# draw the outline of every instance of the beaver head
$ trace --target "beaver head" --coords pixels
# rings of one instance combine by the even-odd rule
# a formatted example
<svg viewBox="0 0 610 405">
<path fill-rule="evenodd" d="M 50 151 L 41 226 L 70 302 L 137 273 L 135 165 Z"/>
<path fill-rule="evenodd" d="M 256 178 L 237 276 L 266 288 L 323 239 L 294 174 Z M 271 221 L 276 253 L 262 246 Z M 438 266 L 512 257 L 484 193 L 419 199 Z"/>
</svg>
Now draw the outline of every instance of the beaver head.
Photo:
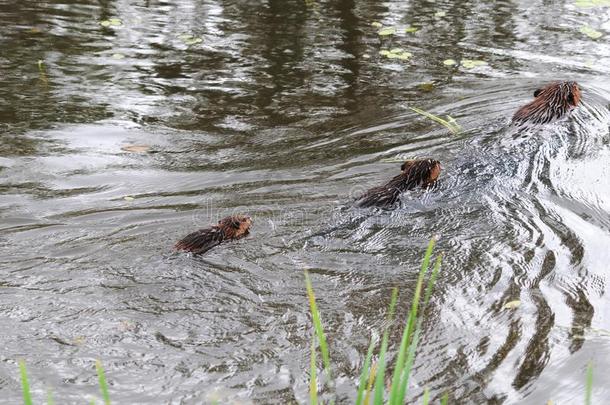
<svg viewBox="0 0 610 405">
<path fill-rule="evenodd" d="M 580 88 L 576 82 L 570 81 L 562 81 L 560 82 L 554 82 L 536 90 L 534 94 L 535 99 L 531 102 L 521 107 L 513 116 L 512 122 L 521 125 L 529 123 L 534 124 L 546 124 L 563 117 L 579 104 L 581 96 Z"/>
<path fill-rule="evenodd" d="M 234 215 L 221 219 L 218 224 L 217 227 L 221 229 L 224 235 L 224 240 L 231 239 L 238 239 L 245 236 L 249 234 L 249 229 L 252 223 L 252 221 L 250 217 L 243 215 Z"/>
<path fill-rule="evenodd" d="M 436 181 L 440 174 L 441 170 L 441 166 L 439 161 L 432 159 L 419 159 L 417 160 L 407 160 L 401 165 L 402 177 L 406 177 L 410 182 L 426 187 Z"/>
</svg>

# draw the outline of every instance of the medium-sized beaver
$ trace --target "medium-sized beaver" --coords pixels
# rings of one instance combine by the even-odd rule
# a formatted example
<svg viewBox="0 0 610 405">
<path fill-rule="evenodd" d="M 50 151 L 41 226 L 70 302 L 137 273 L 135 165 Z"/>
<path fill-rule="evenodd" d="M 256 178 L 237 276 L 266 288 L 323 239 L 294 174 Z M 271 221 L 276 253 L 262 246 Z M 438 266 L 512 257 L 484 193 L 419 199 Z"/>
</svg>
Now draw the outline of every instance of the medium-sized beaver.
<svg viewBox="0 0 610 405">
<path fill-rule="evenodd" d="M 186 236 L 175 244 L 174 248 L 177 250 L 187 251 L 196 254 L 201 254 L 218 245 L 223 242 L 240 239 L 248 235 L 252 221 L 250 217 L 242 215 L 236 215 L 223 218 L 215 225 L 208 228 L 201 229 Z"/>
<path fill-rule="evenodd" d="M 562 118 L 579 104 L 581 98 L 581 94 L 579 86 L 576 82 L 570 81 L 557 81 L 536 90 L 534 94 L 535 99 L 529 103 L 519 108 L 512 118 L 512 122 L 520 126 L 530 124 L 546 124 Z"/>
<path fill-rule="evenodd" d="M 402 192 L 418 187 L 425 188 L 434 183 L 440 174 L 441 166 L 437 160 L 430 159 L 408 160 L 401 165 L 402 173 L 394 177 L 387 183 L 369 190 L 359 197 L 356 204 L 360 207 L 369 207 L 374 206 L 383 207 L 387 207 L 395 204 Z"/>
</svg>

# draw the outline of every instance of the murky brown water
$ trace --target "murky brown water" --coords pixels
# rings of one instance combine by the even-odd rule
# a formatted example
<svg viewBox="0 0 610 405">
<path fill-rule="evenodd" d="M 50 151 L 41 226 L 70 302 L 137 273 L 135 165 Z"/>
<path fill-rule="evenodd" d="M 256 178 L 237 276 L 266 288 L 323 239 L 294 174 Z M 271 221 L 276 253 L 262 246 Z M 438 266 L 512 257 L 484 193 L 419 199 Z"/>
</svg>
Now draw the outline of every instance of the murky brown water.
<svg viewBox="0 0 610 405">
<path fill-rule="evenodd" d="M 601 404 L 610 393 L 610 302 L 605 288 L 610 280 L 610 155 L 609 142 L 610 7 L 578 8 L 572 2 L 520 1 L 205 1 L 0 2 L 0 395 L 8 404 L 21 401 L 15 359 L 26 359 L 36 399 L 41 400 L 50 386 L 58 403 L 81 403 L 99 395 L 93 359 L 101 358 L 107 370 L 113 403 L 208 403 L 216 396 L 224 403 L 307 403 L 310 325 L 302 270 L 310 271 L 329 338 L 337 383 L 337 403 L 351 403 L 371 331 L 381 331 L 392 286 L 401 287 L 405 309 L 427 241 L 436 233 L 445 260 L 427 319 L 408 398 L 417 399 L 427 385 L 436 399 L 447 389 L 454 403 L 580 403 L 584 397 L 584 369 L 591 359 L 595 368 L 594 399 Z M 391 212 L 350 208 L 352 196 L 397 174 L 399 163 L 383 163 L 383 158 L 431 156 L 443 162 L 442 182 L 433 190 L 408 192 L 400 208 Z M 540 84 L 556 79 L 574 79 L 584 86 L 586 104 L 576 111 L 572 121 L 517 135 L 507 121 Z M 174 241 L 233 212 L 249 213 L 256 220 L 251 237 L 196 258 L 170 252 Z M 465 130 L 459 137 L 408 110 L 412 106 L 455 117 Z M 443 65 L 448 58 L 484 60 L 489 64 L 471 69 Z M 414 54 L 408 62 L 379 56 L 380 49 L 402 48 Z M 372 21 L 400 28 L 397 35 L 380 39 Z M 595 41 L 578 31 L 587 24 L 605 35 Z M 150 145 L 149 152 L 136 153 L 123 150 L 127 145 Z M 121 26 L 102 27 L 100 21 L 120 17 Z M 503 309 L 505 302 L 521 300 L 518 309 Z M 416 33 L 403 33 L 408 25 L 419 27 Z"/>
</svg>

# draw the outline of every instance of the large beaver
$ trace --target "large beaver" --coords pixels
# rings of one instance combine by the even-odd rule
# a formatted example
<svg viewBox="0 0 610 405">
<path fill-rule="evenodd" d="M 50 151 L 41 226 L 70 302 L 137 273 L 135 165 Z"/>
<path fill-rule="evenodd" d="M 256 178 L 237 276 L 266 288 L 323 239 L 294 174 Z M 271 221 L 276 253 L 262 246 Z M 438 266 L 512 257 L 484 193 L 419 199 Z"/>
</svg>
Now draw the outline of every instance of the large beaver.
<svg viewBox="0 0 610 405">
<path fill-rule="evenodd" d="M 516 112 L 512 118 L 512 122 L 518 125 L 535 124 L 546 124 L 562 118 L 579 104 L 581 96 L 580 88 L 576 82 L 570 81 L 557 81 L 536 90 L 534 94 L 535 99 L 529 103 L 523 106 Z"/>
<path fill-rule="evenodd" d="M 373 206 L 386 207 L 395 204 L 402 192 L 418 187 L 426 187 L 435 182 L 440 174 L 441 168 L 439 161 L 431 159 L 422 159 L 420 160 L 409 160 L 401 165 L 402 173 L 394 177 L 386 184 L 371 189 L 364 193 L 358 200 L 356 204 L 360 207 L 368 207 Z"/>
<path fill-rule="evenodd" d="M 191 252 L 195 254 L 199 254 L 203 253 L 225 241 L 237 240 L 248 235 L 252 221 L 248 216 L 238 215 L 223 218 L 215 225 L 208 228 L 201 229 L 186 236 L 175 244 L 175 249 Z"/>
</svg>

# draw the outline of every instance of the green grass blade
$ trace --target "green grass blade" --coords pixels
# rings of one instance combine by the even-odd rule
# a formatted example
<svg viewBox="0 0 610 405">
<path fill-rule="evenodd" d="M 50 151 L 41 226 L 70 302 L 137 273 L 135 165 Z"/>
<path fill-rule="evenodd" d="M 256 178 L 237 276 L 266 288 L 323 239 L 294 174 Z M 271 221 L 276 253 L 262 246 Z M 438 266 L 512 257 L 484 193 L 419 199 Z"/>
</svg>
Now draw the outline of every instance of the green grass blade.
<svg viewBox="0 0 610 405">
<path fill-rule="evenodd" d="M 591 405 L 592 395 L 593 373 L 593 366 L 591 362 L 590 362 L 587 367 L 586 374 L 585 396 L 585 405 Z"/>
<path fill-rule="evenodd" d="M 96 360 L 96 371 L 97 371 L 100 388 L 104 402 L 105 405 L 110 405 L 110 398 L 108 390 L 107 382 L 106 381 L 104 369 L 100 360 Z"/>
<path fill-rule="evenodd" d="M 53 392 L 49 389 L 47 393 L 47 405 L 54 405 L 54 401 L 52 393 Z"/>
<path fill-rule="evenodd" d="M 422 405 L 428 405 L 430 398 L 430 392 L 428 387 L 426 387 L 424 391 L 422 402 Z"/>
<path fill-rule="evenodd" d="M 443 405 L 448 405 L 448 394 L 446 391 L 441 398 L 440 404 Z"/>
<path fill-rule="evenodd" d="M 317 392 L 317 382 L 316 359 L 315 334 L 313 337 L 312 335 L 311 349 L 310 372 L 310 385 L 309 389 L 310 393 L 310 405 L 318 405 Z"/>
<path fill-rule="evenodd" d="M 444 126 L 448 129 L 455 135 L 461 132 L 461 128 L 454 119 L 448 116 L 449 121 L 445 120 L 440 117 L 428 112 L 415 107 L 408 107 L 413 111 L 430 119 Z"/>
<path fill-rule="evenodd" d="M 388 324 L 386 327 L 383 337 L 379 356 L 377 374 L 375 380 L 373 405 L 380 405 L 383 403 L 384 383 L 386 364 L 385 356 L 387 351 L 389 336 L 389 332 L 392 321 L 394 317 L 394 312 L 397 300 L 398 292 L 398 288 L 393 288 L 388 317 Z"/>
<path fill-rule="evenodd" d="M 364 401 L 364 405 L 369 405 L 370 403 L 370 398 L 372 391 L 373 383 L 376 376 L 377 368 L 377 363 L 374 363 L 371 367 L 371 371 L 369 377 L 366 390 L 366 393 Z"/>
<path fill-rule="evenodd" d="M 401 376 L 404 368 L 405 361 L 405 357 L 407 353 L 408 348 L 409 336 L 407 332 L 407 327 L 404 328 L 398 355 L 395 362 L 395 366 L 393 375 L 392 379 L 390 395 L 389 401 L 390 405 L 399 405 L 398 395 L 400 383 Z M 407 325 L 410 323 L 412 314 L 410 312 L 407 321 Z"/>
<path fill-rule="evenodd" d="M 408 382 L 410 377 L 411 370 L 414 362 L 415 354 L 419 340 L 420 329 L 416 328 L 413 338 L 409 346 L 408 354 L 406 362 L 402 372 L 399 389 L 397 396 L 397 403 L 403 404 L 407 391 Z"/>
<path fill-rule="evenodd" d="M 23 360 L 19 360 L 18 364 L 19 366 L 21 381 L 22 386 L 23 396 L 24 405 L 32 405 L 32 401 L 29 384 L 27 376 L 27 372 L 25 363 Z"/>
<path fill-rule="evenodd" d="M 417 282 L 414 296 L 407 325 L 406 333 L 408 338 L 412 335 L 415 324 L 417 317 L 418 310 L 422 287 L 425 276 L 428 270 L 432 252 L 436 243 L 436 238 L 433 237 L 430 241 L 427 248 L 422 264 L 418 278 Z"/>
<path fill-rule="evenodd" d="M 440 270 L 442 258 L 442 255 L 439 255 L 436 259 L 426 290 L 424 298 L 424 305 L 427 305 L 428 302 L 435 284 L 437 276 Z"/>
<path fill-rule="evenodd" d="M 371 361 L 374 348 L 375 344 L 375 339 L 371 336 L 371 341 L 366 354 L 365 360 L 362 371 L 360 376 L 358 389 L 356 401 L 355 405 L 362 405 L 363 397 L 368 378 L 372 371 L 371 366 Z"/>
<path fill-rule="evenodd" d="M 308 273 L 305 270 L 305 278 L 308 297 L 309 298 L 310 310 L 312 316 L 314 327 L 318 340 L 326 373 L 329 379 L 331 379 L 330 364 L 330 358 L 326 338 L 322 326 L 319 312 L 318 311 L 312 286 Z"/>
<path fill-rule="evenodd" d="M 414 296 L 401 341 L 398 355 L 396 361 L 392 382 L 390 396 L 390 405 L 399 405 L 404 402 L 404 398 L 399 394 L 402 386 L 400 382 L 404 378 L 403 373 L 405 365 L 405 357 L 410 343 L 413 330 L 418 314 L 418 308 L 424 279 L 429 267 L 431 256 L 436 242 L 436 238 L 432 238 L 429 243 L 422 264 L 418 277 Z M 440 268 L 440 261 L 437 257 L 437 262 L 430 278 L 426 292 L 426 296 L 425 303 L 429 297 L 429 294 L 436 279 L 436 274 Z"/>
</svg>

